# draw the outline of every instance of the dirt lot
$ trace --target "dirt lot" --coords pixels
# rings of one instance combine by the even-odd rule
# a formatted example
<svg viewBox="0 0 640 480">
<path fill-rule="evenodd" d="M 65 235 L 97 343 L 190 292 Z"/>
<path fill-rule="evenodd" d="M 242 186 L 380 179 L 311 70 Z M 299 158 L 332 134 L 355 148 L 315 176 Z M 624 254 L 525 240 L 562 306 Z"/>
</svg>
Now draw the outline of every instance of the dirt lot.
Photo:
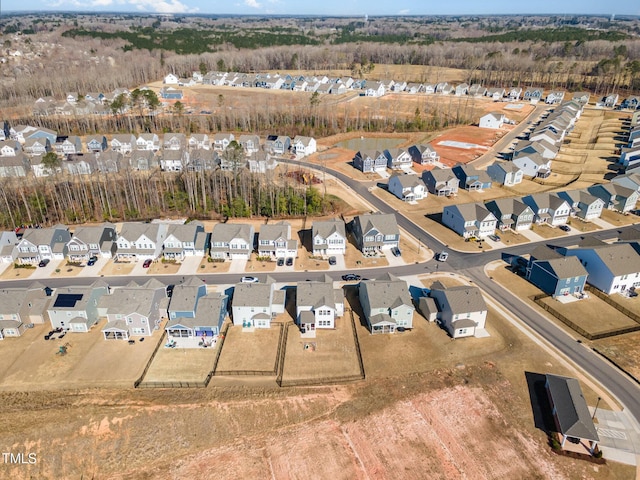
<svg viewBox="0 0 640 480">
<path fill-rule="evenodd" d="M 601 219 L 612 225 L 617 226 L 624 226 L 633 224 L 637 223 L 640 219 L 638 216 L 629 214 L 623 214 L 615 211 L 609 210 L 603 210 L 601 215 Z"/>
<path fill-rule="evenodd" d="M 62 277 L 72 277 L 76 276 L 84 270 L 84 266 L 80 266 L 69 264 L 65 259 L 56 266 L 54 271 L 49 275 L 53 278 Z"/>
<path fill-rule="evenodd" d="M 161 346 L 144 378 L 144 382 L 203 382 L 213 366 L 216 354 L 217 348 L 168 348 Z"/>
<path fill-rule="evenodd" d="M 241 326 L 231 326 L 228 330 L 217 366 L 215 371 L 236 371 L 240 370 L 273 371 L 276 361 L 276 357 L 281 329 L 274 325 L 269 329 L 256 329 L 252 332 L 243 332 Z M 283 315 L 277 320 L 282 321 L 290 320 L 288 315 Z"/>
<path fill-rule="evenodd" d="M 556 227 L 553 227 L 547 224 L 538 224 L 540 225 L 533 224 L 531 230 L 538 235 L 546 239 L 555 238 L 565 236 L 567 236 L 567 233 L 563 231 Z"/>
<path fill-rule="evenodd" d="M 159 260 L 155 260 L 151 265 L 146 271 L 147 275 L 172 274 L 176 274 L 180 268 L 182 264 L 179 262 L 163 262 Z"/>
<path fill-rule="evenodd" d="M 575 229 L 581 232 L 588 232 L 597 230 L 601 227 L 592 222 L 586 222 L 581 219 L 577 217 L 572 217 L 568 222 L 572 229 Z"/>
</svg>

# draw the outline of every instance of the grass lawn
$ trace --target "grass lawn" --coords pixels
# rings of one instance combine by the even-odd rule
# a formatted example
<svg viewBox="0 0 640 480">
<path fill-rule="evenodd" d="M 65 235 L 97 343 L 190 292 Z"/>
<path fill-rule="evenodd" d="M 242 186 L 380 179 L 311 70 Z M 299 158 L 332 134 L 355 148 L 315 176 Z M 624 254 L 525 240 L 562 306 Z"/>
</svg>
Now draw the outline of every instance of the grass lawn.
<svg viewBox="0 0 640 480">
<path fill-rule="evenodd" d="M 276 356 L 281 327 L 272 325 L 270 329 L 256 329 L 252 332 L 243 332 L 243 326 L 232 326 L 228 329 L 216 369 L 216 372 L 249 370 L 260 371 L 273 371 L 276 361 Z"/>
<path fill-rule="evenodd" d="M 601 339 L 591 342 L 593 346 L 613 360 L 637 379 L 640 379 L 640 355 L 638 355 L 640 340 L 640 332 L 633 332 L 627 334 Z"/>
<path fill-rule="evenodd" d="M 537 234 L 546 239 L 559 237 L 568 235 L 563 231 L 556 227 L 556 228 L 550 226 L 545 224 L 539 225 L 532 225 L 532 231 Z"/>
<path fill-rule="evenodd" d="M 166 348 L 161 346 L 153 360 L 144 378 L 144 382 L 197 382 L 204 381 L 212 368 L 216 354 L 217 348 Z"/>
<path fill-rule="evenodd" d="M 16 268 L 14 264 L 5 269 L 0 276 L 1 279 L 9 280 L 10 279 L 22 279 L 29 278 L 35 271 L 37 267 L 29 268 Z"/>
<path fill-rule="evenodd" d="M 621 226 L 630 225 L 638 222 L 639 218 L 638 216 L 629 214 L 623 214 L 616 211 L 608 210 L 604 208 L 601 215 L 601 219 L 612 225 L 617 226 Z"/>
</svg>

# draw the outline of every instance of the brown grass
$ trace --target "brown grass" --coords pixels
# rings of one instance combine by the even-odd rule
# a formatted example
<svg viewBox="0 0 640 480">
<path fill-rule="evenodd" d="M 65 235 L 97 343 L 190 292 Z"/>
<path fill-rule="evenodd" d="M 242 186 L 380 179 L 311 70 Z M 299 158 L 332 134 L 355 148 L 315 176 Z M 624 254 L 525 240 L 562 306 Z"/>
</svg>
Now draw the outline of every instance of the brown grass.
<svg viewBox="0 0 640 480">
<path fill-rule="evenodd" d="M 176 274 L 180 268 L 182 264 L 178 262 L 163 262 L 160 260 L 155 260 L 151 265 L 146 271 L 147 275 L 170 274 Z"/>
<path fill-rule="evenodd" d="M 16 279 L 22 279 L 29 278 L 35 271 L 37 267 L 31 268 L 15 268 L 14 264 L 12 264 L 4 270 L 0 276 L 0 278 L 7 280 Z"/>
<path fill-rule="evenodd" d="M 102 269 L 100 272 L 100 276 L 108 276 L 113 275 L 120 276 L 129 275 L 135 267 L 136 263 L 134 262 L 117 262 L 111 259 Z"/>
</svg>

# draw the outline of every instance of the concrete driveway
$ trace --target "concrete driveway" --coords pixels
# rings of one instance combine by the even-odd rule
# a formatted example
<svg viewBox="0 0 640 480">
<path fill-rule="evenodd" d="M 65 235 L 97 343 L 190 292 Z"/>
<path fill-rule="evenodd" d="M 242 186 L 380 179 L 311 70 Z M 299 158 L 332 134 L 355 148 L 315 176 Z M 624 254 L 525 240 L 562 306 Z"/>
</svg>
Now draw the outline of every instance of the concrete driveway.
<svg viewBox="0 0 640 480">
<path fill-rule="evenodd" d="M 203 259 L 203 256 L 187 256 L 183 261 L 177 274 L 182 275 L 198 275 L 198 268 Z"/>
<path fill-rule="evenodd" d="M 596 415 L 597 422 L 596 427 L 600 441 L 599 445 L 603 453 L 603 457 L 607 459 L 630 465 L 637 465 L 637 456 L 640 455 L 640 432 L 638 432 L 638 427 L 631 414 L 627 411 L 614 411 L 598 408 Z M 589 407 L 593 415 L 594 408 Z"/>
</svg>

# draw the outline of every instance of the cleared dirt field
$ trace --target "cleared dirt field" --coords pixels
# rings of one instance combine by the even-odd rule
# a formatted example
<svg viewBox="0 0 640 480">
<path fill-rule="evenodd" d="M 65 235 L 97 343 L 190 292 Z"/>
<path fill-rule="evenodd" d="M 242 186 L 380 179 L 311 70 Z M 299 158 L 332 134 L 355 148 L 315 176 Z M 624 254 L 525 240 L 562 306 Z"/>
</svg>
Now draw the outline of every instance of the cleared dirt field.
<svg viewBox="0 0 640 480">
<path fill-rule="evenodd" d="M 601 216 L 601 219 L 612 225 L 617 226 L 624 226 L 633 224 L 638 223 L 640 219 L 637 215 L 627 214 L 623 214 L 615 211 L 603 209 Z"/>
<path fill-rule="evenodd" d="M 537 225 L 533 224 L 531 230 L 535 233 L 540 236 L 546 239 L 555 238 L 565 236 L 567 236 L 567 232 L 565 232 L 556 227 L 553 227 L 547 224 L 541 224 Z"/>
</svg>

